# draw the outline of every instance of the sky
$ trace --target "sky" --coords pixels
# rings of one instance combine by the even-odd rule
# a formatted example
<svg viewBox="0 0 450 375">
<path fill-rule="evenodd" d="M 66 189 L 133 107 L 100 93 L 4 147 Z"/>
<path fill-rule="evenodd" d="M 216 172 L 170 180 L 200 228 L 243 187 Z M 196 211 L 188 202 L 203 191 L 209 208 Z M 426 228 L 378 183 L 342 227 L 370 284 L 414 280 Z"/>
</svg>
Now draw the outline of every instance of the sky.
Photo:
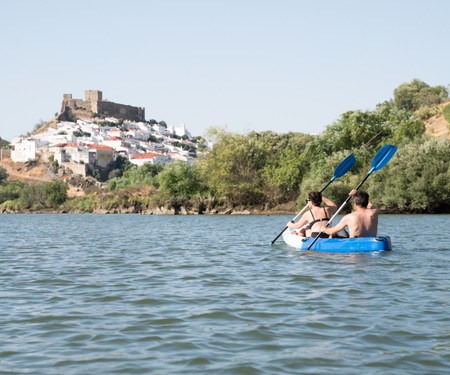
<svg viewBox="0 0 450 375">
<path fill-rule="evenodd" d="M 164 120 L 169 126 L 184 123 L 193 136 L 204 135 L 207 129 L 214 126 L 223 127 L 232 132 L 261 131 L 319 133 L 349 110 L 374 110 L 377 104 L 393 98 L 394 88 L 417 77 L 431 86 L 450 84 L 449 14 L 450 0 L 315 0 L 106 0 L 0 0 L 0 112 L 0 137 L 8 140 L 31 131 L 37 122 L 50 120 L 61 108 L 63 94 L 70 93 L 76 98 L 84 99 L 84 90 L 101 90 L 105 100 L 146 108 L 146 119 Z"/>
</svg>

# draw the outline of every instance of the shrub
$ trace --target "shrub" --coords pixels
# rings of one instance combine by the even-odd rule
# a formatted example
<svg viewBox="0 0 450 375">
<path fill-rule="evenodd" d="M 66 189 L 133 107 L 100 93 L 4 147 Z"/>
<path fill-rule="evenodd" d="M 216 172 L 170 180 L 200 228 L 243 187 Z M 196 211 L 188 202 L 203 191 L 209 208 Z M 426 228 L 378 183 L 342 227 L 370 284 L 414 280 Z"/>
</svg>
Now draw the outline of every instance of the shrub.
<svg viewBox="0 0 450 375">
<path fill-rule="evenodd" d="M 113 178 L 108 181 L 108 186 L 111 191 L 115 191 L 129 186 L 146 185 L 158 186 L 158 182 L 156 176 L 163 170 L 163 166 L 160 164 L 156 164 L 146 163 L 141 166 L 134 166 L 124 172 L 122 178 Z"/>
<path fill-rule="evenodd" d="M 379 202 L 381 208 L 391 209 L 406 212 L 421 212 L 425 213 L 446 212 L 450 209 L 450 142 L 447 138 L 436 139 L 430 136 L 421 138 L 400 147 L 392 159 L 382 172 L 373 175 L 368 191 L 374 197 L 373 203 Z"/>
<path fill-rule="evenodd" d="M 443 114 L 446 120 L 450 123 L 450 104 L 447 104 L 443 109 Z"/>
<path fill-rule="evenodd" d="M 1 167 L 0 168 L 0 185 L 1 185 L 3 181 L 7 179 L 8 175 L 8 173 L 7 173 L 5 168 Z"/>
<path fill-rule="evenodd" d="M 174 197 L 191 197 L 203 193 L 206 189 L 201 179 L 199 170 L 197 166 L 181 162 L 176 162 L 176 163 L 167 165 L 162 172 L 158 175 L 158 179 L 161 191 L 168 193 Z"/>
<path fill-rule="evenodd" d="M 24 183 L 19 182 L 7 181 L 3 181 L 3 182 L 0 188 L 0 204 L 6 201 L 15 200 L 19 198 L 21 192 L 25 185 Z"/>
<path fill-rule="evenodd" d="M 63 181 L 57 180 L 52 181 L 44 184 L 42 189 L 43 195 L 46 205 L 52 207 L 60 205 L 66 201 L 67 197 L 67 193 L 68 187 Z"/>
<path fill-rule="evenodd" d="M 35 184 L 25 185 L 20 192 L 19 201 L 20 205 L 24 208 L 53 207 L 60 205 L 66 201 L 68 186 L 63 182 L 58 180 L 54 180 L 43 184 Z"/>
<path fill-rule="evenodd" d="M 424 121 L 438 114 L 442 111 L 440 107 L 436 105 L 432 105 L 434 106 L 424 106 L 420 108 L 416 111 L 413 113 L 416 115 L 423 121 Z"/>
<path fill-rule="evenodd" d="M 27 185 L 21 190 L 19 200 L 19 204 L 24 208 L 30 208 L 37 205 L 43 205 L 44 201 L 42 190 L 42 184 L 34 184 L 30 185 Z"/>
</svg>

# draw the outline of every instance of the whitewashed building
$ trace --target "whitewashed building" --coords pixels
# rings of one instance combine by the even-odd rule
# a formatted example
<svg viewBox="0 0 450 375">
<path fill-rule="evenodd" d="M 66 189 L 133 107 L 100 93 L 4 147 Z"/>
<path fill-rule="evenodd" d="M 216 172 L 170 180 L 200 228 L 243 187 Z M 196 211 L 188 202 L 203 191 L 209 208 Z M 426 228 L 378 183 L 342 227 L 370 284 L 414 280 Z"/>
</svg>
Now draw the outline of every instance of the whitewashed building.
<svg viewBox="0 0 450 375">
<path fill-rule="evenodd" d="M 130 157 L 130 162 L 136 165 L 140 166 L 148 162 L 152 164 L 167 164 L 171 162 L 171 158 L 167 155 L 151 152 L 149 152 L 141 155 L 135 155 Z"/>
<path fill-rule="evenodd" d="M 32 160 L 36 158 L 36 141 L 32 139 L 18 138 L 14 138 L 11 144 L 12 148 L 11 155 L 11 159 L 15 162 L 26 162 Z"/>
</svg>

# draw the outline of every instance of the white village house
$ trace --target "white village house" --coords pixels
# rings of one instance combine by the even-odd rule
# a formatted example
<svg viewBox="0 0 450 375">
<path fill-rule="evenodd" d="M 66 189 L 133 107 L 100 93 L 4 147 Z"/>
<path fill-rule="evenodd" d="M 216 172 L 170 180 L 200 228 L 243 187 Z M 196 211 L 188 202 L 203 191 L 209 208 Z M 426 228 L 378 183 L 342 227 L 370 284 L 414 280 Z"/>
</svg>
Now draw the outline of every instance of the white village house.
<svg viewBox="0 0 450 375">
<path fill-rule="evenodd" d="M 184 123 L 177 126 L 170 126 L 166 128 L 157 124 L 152 125 L 146 122 L 136 122 L 124 121 L 119 129 L 118 119 L 108 118 L 111 126 L 103 126 L 88 119 L 83 119 L 76 122 L 65 121 L 57 123 L 55 127 L 50 127 L 43 132 L 29 137 L 15 137 L 11 143 L 12 148 L 11 159 L 16 162 L 26 162 L 30 160 L 40 159 L 45 162 L 53 155 L 54 160 L 74 171 L 84 166 L 97 166 L 105 168 L 119 156 L 127 157 L 134 165 L 142 165 L 147 162 L 153 164 L 158 163 L 165 164 L 172 163 L 178 160 L 188 163 L 195 163 L 196 159 L 183 149 L 172 144 L 175 141 L 192 145 L 197 145 L 187 139 L 178 139 L 182 137 L 191 137 Z M 159 142 L 153 142 L 149 136 L 157 138 Z M 117 122 L 117 127 L 113 126 Z"/>
<path fill-rule="evenodd" d="M 144 154 L 140 155 L 131 156 L 130 161 L 132 163 L 139 166 L 143 165 L 145 163 L 157 164 L 158 163 L 163 164 L 167 164 L 171 162 L 170 156 L 153 152 L 149 152 Z"/>
</svg>

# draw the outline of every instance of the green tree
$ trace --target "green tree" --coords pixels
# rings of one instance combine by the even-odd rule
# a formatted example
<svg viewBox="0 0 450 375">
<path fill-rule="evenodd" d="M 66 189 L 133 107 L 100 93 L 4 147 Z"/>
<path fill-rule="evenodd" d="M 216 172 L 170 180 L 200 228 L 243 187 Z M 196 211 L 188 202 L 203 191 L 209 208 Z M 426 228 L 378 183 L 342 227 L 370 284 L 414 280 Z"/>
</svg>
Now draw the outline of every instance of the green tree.
<svg viewBox="0 0 450 375">
<path fill-rule="evenodd" d="M 313 140 L 308 146 L 308 156 L 313 160 L 313 164 L 321 164 L 326 157 L 338 151 L 346 150 L 350 152 L 355 151 L 360 148 L 367 148 L 371 150 L 377 149 L 382 145 L 389 142 L 397 144 L 405 142 L 423 134 L 425 127 L 418 117 L 405 110 L 400 110 L 393 108 L 389 104 L 383 103 L 377 107 L 376 111 L 361 111 L 359 110 L 346 112 L 334 123 L 326 128 L 324 132 Z M 362 165 L 360 162 L 357 167 Z"/>
<path fill-rule="evenodd" d="M 108 186 L 111 191 L 116 191 L 123 188 L 130 186 L 134 186 L 138 185 L 145 186 L 145 185 L 160 186 L 156 177 L 163 169 L 163 165 L 157 164 L 146 163 L 141 166 L 133 166 L 125 171 L 121 178 L 113 178 L 108 181 Z"/>
<path fill-rule="evenodd" d="M 7 140 L 5 140 L 0 137 L 0 148 L 4 148 L 5 149 L 9 148 L 10 144 Z"/>
<path fill-rule="evenodd" d="M 20 196 L 21 191 L 25 185 L 26 184 L 20 183 L 22 182 L 8 181 L 3 181 L 3 182 L 0 187 L 0 204 L 6 201 L 15 200 L 19 198 Z"/>
<path fill-rule="evenodd" d="M 409 83 L 402 83 L 399 87 L 394 90 L 394 102 L 397 108 L 409 111 L 415 111 L 425 106 L 431 106 L 442 102 L 448 98 L 448 92 L 444 86 L 431 87 L 424 82 L 418 79 L 414 79 Z"/>
<path fill-rule="evenodd" d="M 450 123 L 450 104 L 447 104 L 443 109 L 443 114 L 446 120 Z"/>
<path fill-rule="evenodd" d="M 312 136 L 299 133 L 278 134 L 274 132 L 251 132 L 247 135 L 230 133 L 220 128 L 210 128 L 207 133 L 214 146 L 210 152 L 200 158 L 204 178 L 213 193 L 218 196 L 227 198 L 233 204 L 259 204 L 264 203 L 268 200 L 281 200 L 286 199 L 286 194 L 296 193 L 302 175 L 308 164 L 307 159 L 300 157 L 307 143 L 312 140 Z"/>
<path fill-rule="evenodd" d="M 162 172 L 158 175 L 158 179 L 161 191 L 167 193 L 171 196 L 176 197 L 190 197 L 200 195 L 205 192 L 205 186 L 201 178 L 200 172 L 197 166 L 181 162 L 176 162 L 172 164 L 166 165 Z"/>
<path fill-rule="evenodd" d="M 407 212 L 421 212 L 426 213 L 449 212 L 450 208 L 450 142 L 447 138 L 436 139 L 432 137 L 422 137 L 400 146 L 396 154 L 382 172 L 374 175 L 368 189 L 369 194 L 380 207 L 389 210 Z"/>
<path fill-rule="evenodd" d="M 199 152 L 203 152 L 207 150 L 207 146 L 206 145 L 202 143 L 198 143 L 197 146 L 197 148 Z"/>
<path fill-rule="evenodd" d="M 25 185 L 23 189 L 21 190 L 19 200 L 20 206 L 26 208 L 30 208 L 34 206 L 44 205 L 45 201 L 42 189 L 43 184 L 31 184 L 29 185 Z"/>
<path fill-rule="evenodd" d="M 53 207 L 63 204 L 67 199 L 67 194 L 68 186 L 62 181 L 58 180 L 54 180 L 43 184 L 42 188 L 43 198 L 47 206 Z"/>
<path fill-rule="evenodd" d="M 162 138 L 158 138 L 152 135 L 150 135 L 148 139 L 147 140 L 147 141 L 156 143 L 160 143 L 164 140 Z"/>
<path fill-rule="evenodd" d="M 1 186 L 2 182 L 8 178 L 8 174 L 5 168 L 1 167 L 0 168 L 0 184 Z"/>
</svg>

